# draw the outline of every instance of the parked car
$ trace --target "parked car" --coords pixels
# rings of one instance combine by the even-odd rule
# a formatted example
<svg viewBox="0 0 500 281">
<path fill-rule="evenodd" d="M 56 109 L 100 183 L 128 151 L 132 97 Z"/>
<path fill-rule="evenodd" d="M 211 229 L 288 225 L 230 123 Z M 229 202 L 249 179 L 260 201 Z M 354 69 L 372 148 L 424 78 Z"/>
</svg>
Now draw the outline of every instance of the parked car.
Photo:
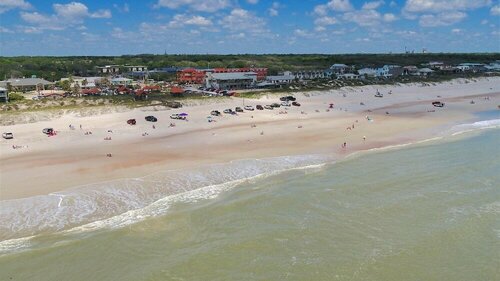
<svg viewBox="0 0 500 281">
<path fill-rule="evenodd" d="M 259 110 L 263 110 L 264 109 L 262 105 L 256 105 L 256 109 Z"/>
<path fill-rule="evenodd" d="M 127 119 L 127 124 L 132 125 L 136 125 L 136 119 L 129 119 L 128 121 Z"/>
<path fill-rule="evenodd" d="M 53 134 L 54 132 L 53 128 L 44 128 L 42 131 L 43 133 L 49 135 L 49 134 Z"/>
<path fill-rule="evenodd" d="M 244 107 L 244 109 L 250 111 L 254 111 L 254 110 L 253 106 L 248 105 Z"/>
<path fill-rule="evenodd" d="M 244 112 L 242 108 L 240 107 L 236 107 L 235 110 L 237 112 Z"/>
<path fill-rule="evenodd" d="M 211 115 L 214 116 L 219 116 L 222 114 L 217 110 L 213 110 L 212 112 L 211 110 Z"/>
<path fill-rule="evenodd" d="M 228 114 L 233 114 L 234 113 L 232 109 L 225 109 L 223 112 L 223 113 Z"/>
<path fill-rule="evenodd" d="M 6 132 L 2 134 L 2 137 L 5 139 L 12 139 L 14 138 L 13 133 L 9 132 Z"/>
<path fill-rule="evenodd" d="M 285 101 L 286 102 L 282 102 L 281 105 L 282 106 L 290 107 L 291 105 L 289 102 Z"/>
<path fill-rule="evenodd" d="M 171 114 L 170 117 L 171 119 L 184 120 L 187 118 L 184 116 L 182 116 L 178 114 Z"/>
<path fill-rule="evenodd" d="M 281 105 L 277 103 L 273 103 L 272 105 L 271 103 L 271 107 L 275 108 L 279 108 Z"/>
<path fill-rule="evenodd" d="M 280 101 L 296 101 L 296 98 L 292 96 L 283 96 L 285 97 L 280 97 Z"/>
<path fill-rule="evenodd" d="M 445 104 L 439 101 L 434 101 L 436 102 L 432 102 L 432 105 L 435 107 L 444 107 Z"/>
<path fill-rule="evenodd" d="M 269 105 L 265 105 L 264 108 L 269 110 L 273 110 L 275 108 L 273 106 Z"/>
<path fill-rule="evenodd" d="M 158 119 L 156 117 L 152 116 L 146 116 L 145 119 L 146 121 L 153 122 L 157 122 Z"/>
<path fill-rule="evenodd" d="M 297 102 L 293 101 L 295 102 L 292 102 L 292 105 L 295 106 L 301 106 L 301 104 Z"/>
</svg>

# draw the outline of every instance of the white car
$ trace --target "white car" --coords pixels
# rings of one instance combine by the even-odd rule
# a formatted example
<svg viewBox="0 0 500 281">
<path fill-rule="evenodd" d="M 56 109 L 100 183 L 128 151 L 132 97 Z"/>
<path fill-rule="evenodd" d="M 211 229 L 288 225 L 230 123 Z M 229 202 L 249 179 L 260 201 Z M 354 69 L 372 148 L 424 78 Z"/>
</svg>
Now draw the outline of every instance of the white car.
<svg viewBox="0 0 500 281">
<path fill-rule="evenodd" d="M 5 139 L 13 139 L 14 137 L 12 133 L 10 132 L 6 132 L 2 134 L 2 137 Z"/>
<path fill-rule="evenodd" d="M 282 102 L 281 105 L 282 106 L 290 107 L 292 105 L 288 102 Z"/>
<path fill-rule="evenodd" d="M 254 110 L 253 106 L 248 105 L 244 107 L 244 109 L 250 111 L 254 111 Z"/>
</svg>

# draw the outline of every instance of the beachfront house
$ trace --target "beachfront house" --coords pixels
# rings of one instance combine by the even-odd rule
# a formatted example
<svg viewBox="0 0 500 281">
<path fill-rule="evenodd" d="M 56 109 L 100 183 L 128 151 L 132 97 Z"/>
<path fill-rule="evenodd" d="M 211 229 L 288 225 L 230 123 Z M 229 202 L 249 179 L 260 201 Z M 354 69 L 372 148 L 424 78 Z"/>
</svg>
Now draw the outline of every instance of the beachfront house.
<svg viewBox="0 0 500 281">
<path fill-rule="evenodd" d="M 326 78 L 327 76 L 327 74 L 322 70 L 307 70 L 305 71 L 298 71 L 293 73 L 294 77 L 299 80 L 309 80 L 322 78 Z"/>
<path fill-rule="evenodd" d="M 415 75 L 422 76 L 429 76 L 433 74 L 431 73 L 435 72 L 431 69 L 429 68 L 420 68 L 415 74 Z"/>
<path fill-rule="evenodd" d="M 327 71 L 330 75 L 331 77 L 331 74 L 339 75 L 342 74 L 349 72 L 351 72 L 353 68 L 350 66 L 343 64 L 332 64 Z"/>
<path fill-rule="evenodd" d="M 68 81 L 72 81 L 71 82 L 70 86 L 73 87 L 77 86 L 83 89 L 86 88 L 92 88 L 96 87 L 97 84 L 101 83 L 103 78 L 101 77 L 83 77 L 73 76 L 75 77 L 67 78 L 62 78 L 61 77 L 60 82 Z"/>
<path fill-rule="evenodd" d="M 373 68 L 363 68 L 358 70 L 358 73 L 360 77 L 368 78 L 369 77 L 375 77 L 377 74 L 377 70 Z"/>
<path fill-rule="evenodd" d="M 395 65 L 385 65 L 376 69 L 376 76 L 380 78 L 394 78 L 399 76 L 403 74 L 403 70 L 404 71 L 402 67 Z"/>
<path fill-rule="evenodd" d="M 274 76 L 267 76 L 265 82 L 267 82 L 274 85 L 279 85 L 288 84 L 292 83 L 295 79 L 295 76 L 289 71 L 285 71 L 283 74 Z"/>
<path fill-rule="evenodd" d="M 487 65 L 485 65 L 485 67 L 487 70 L 488 71 L 500 71 L 500 61 L 497 60 L 497 61 L 491 63 Z"/>
<path fill-rule="evenodd" d="M 483 72 L 487 70 L 487 69 L 484 64 L 480 63 L 462 63 L 455 67 L 458 69 L 463 72 L 472 72 L 474 73 L 479 72 Z"/>
<path fill-rule="evenodd" d="M 244 72 L 222 73 L 217 73 L 207 72 L 205 79 L 205 86 L 208 88 L 212 88 L 226 90 L 245 89 L 253 87 L 257 81 L 257 73 L 253 72 Z"/>
<path fill-rule="evenodd" d="M 55 84 L 54 83 L 40 78 L 36 78 L 36 76 L 31 77 L 33 78 L 12 78 L 4 81 L 0 81 L 0 87 L 8 88 L 6 87 L 9 83 L 11 87 L 17 91 L 24 91 L 22 92 L 36 90 L 38 91 L 46 89 L 47 86 L 51 86 Z"/>
<path fill-rule="evenodd" d="M 0 101 L 3 102 L 8 102 L 8 90 L 6 88 L 0 87 Z"/>
</svg>

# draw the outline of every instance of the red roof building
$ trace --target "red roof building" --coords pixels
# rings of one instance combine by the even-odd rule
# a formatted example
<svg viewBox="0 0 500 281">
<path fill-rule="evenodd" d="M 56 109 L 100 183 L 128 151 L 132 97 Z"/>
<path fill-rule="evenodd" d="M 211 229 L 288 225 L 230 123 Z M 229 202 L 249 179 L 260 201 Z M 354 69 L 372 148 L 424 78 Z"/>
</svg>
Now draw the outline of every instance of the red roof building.
<svg viewBox="0 0 500 281">
<path fill-rule="evenodd" d="M 251 72 L 255 72 L 257 77 L 257 81 L 265 80 L 267 74 L 268 68 L 261 68 L 247 67 L 245 68 L 217 68 L 205 70 L 201 70 L 193 68 L 190 68 L 182 70 L 177 73 L 177 79 L 179 83 L 203 84 L 206 72 L 219 73 L 228 73 Z"/>
<path fill-rule="evenodd" d="M 205 75 L 205 71 L 203 70 L 199 70 L 192 68 L 187 68 L 189 69 L 184 69 L 178 72 L 177 75 L 177 79 L 179 83 L 183 83 L 202 84 L 204 81 Z"/>
</svg>

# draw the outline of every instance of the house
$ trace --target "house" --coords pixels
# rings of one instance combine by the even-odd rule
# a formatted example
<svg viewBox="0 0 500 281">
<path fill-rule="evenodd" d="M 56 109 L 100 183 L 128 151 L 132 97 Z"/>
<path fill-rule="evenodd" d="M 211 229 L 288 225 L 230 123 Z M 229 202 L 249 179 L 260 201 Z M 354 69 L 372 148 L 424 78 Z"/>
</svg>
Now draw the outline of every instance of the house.
<svg viewBox="0 0 500 281">
<path fill-rule="evenodd" d="M 422 68 L 418 69 L 418 70 L 415 75 L 422 76 L 427 76 L 431 75 L 434 71 L 432 69 L 428 68 Z"/>
<path fill-rule="evenodd" d="M 106 65 L 108 66 L 97 67 L 97 72 L 101 74 L 116 74 L 120 73 L 120 66 L 118 65 Z"/>
<path fill-rule="evenodd" d="M 9 97 L 8 96 L 8 90 L 6 88 L 0 87 L 0 101 L 7 102 L 8 102 Z"/>
<path fill-rule="evenodd" d="M 344 64 L 332 64 L 327 71 L 327 73 L 330 77 L 333 74 L 337 75 L 347 73 L 345 72 L 350 72 L 352 69 L 353 68 Z"/>
<path fill-rule="evenodd" d="M 413 65 L 409 65 L 411 66 L 404 66 L 403 69 L 403 75 L 416 75 L 418 72 L 418 67 Z"/>
<path fill-rule="evenodd" d="M 497 60 L 497 61 L 491 63 L 485 66 L 485 68 L 489 71 L 500 71 L 500 61 Z"/>
<path fill-rule="evenodd" d="M 455 67 L 463 72 L 467 72 L 470 71 L 476 73 L 474 72 L 479 72 L 486 71 L 486 68 L 484 64 L 478 63 L 462 63 Z"/>
<path fill-rule="evenodd" d="M 218 73 L 238 73 L 251 72 L 255 72 L 257 76 L 257 81 L 261 81 L 266 79 L 267 74 L 268 70 L 267 68 L 247 67 L 243 67 L 245 68 L 218 68 L 208 69 L 207 72 Z"/>
<path fill-rule="evenodd" d="M 145 66 L 124 66 L 125 71 L 128 72 L 143 72 L 147 71 L 147 67 Z"/>
<path fill-rule="evenodd" d="M 33 78 L 14 78 L 3 81 L 0 81 L 0 87 L 8 88 L 7 87 L 7 85 L 10 84 L 10 86 L 18 90 L 22 91 L 39 90 L 43 90 L 48 86 L 54 85 L 54 83 L 40 78 L 36 78 L 36 76 L 31 77 Z"/>
<path fill-rule="evenodd" d="M 205 78 L 205 71 L 200 70 L 193 68 L 186 68 L 188 69 L 184 69 L 177 72 L 177 79 L 179 83 L 194 84 L 201 84 L 204 82 Z"/>
<path fill-rule="evenodd" d="M 242 89 L 246 89 L 251 87 L 255 85 L 257 81 L 257 73 L 253 72 L 246 72 L 224 73 L 216 73 L 206 72 L 205 84 L 207 88 L 213 88 L 225 90 Z"/>
<path fill-rule="evenodd" d="M 377 69 L 376 76 L 380 78 L 394 78 L 399 76 L 403 74 L 403 68 L 399 66 L 395 65 L 385 65 L 382 67 Z"/>
<path fill-rule="evenodd" d="M 293 74 L 296 79 L 303 80 L 308 80 L 322 78 L 328 77 L 327 76 L 324 70 L 308 70 L 306 71 L 298 71 L 293 73 Z"/>
<path fill-rule="evenodd" d="M 290 71 L 286 71 L 281 75 L 271 76 L 267 76 L 265 81 L 271 84 L 276 85 L 289 84 L 293 82 L 295 78 L 295 77 Z"/>
<path fill-rule="evenodd" d="M 133 80 L 128 78 L 120 77 L 115 78 L 111 79 L 111 84 L 114 85 L 127 86 L 132 84 L 133 82 Z"/>
<path fill-rule="evenodd" d="M 76 85 L 81 88 L 91 88 L 96 87 L 97 84 L 101 83 L 103 78 L 101 77 L 81 77 L 75 76 L 77 77 L 65 78 L 61 78 L 59 82 L 63 82 L 67 80 L 73 82 L 69 85 L 73 88 Z"/>
<path fill-rule="evenodd" d="M 377 73 L 377 70 L 373 68 L 361 68 L 363 69 L 359 69 L 358 72 L 359 75 L 365 77 L 375 77 Z"/>
</svg>

